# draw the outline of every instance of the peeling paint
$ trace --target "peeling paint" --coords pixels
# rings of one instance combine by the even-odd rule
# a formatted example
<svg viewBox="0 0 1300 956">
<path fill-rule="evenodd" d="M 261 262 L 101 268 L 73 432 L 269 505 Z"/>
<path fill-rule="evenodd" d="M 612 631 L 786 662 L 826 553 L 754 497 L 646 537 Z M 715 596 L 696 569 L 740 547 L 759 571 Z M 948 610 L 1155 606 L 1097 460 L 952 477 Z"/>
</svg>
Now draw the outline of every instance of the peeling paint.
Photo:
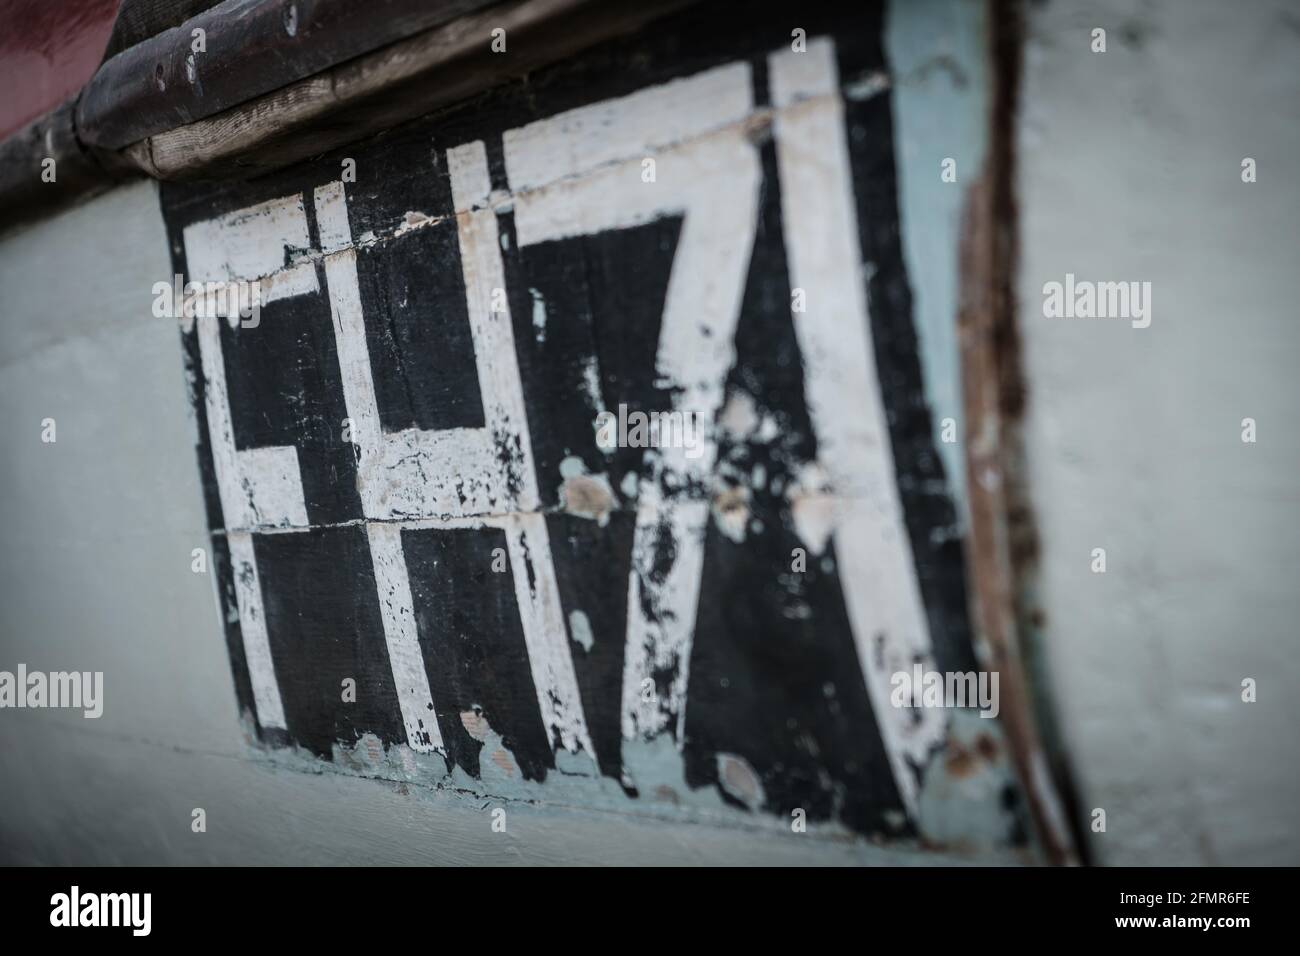
<svg viewBox="0 0 1300 956">
<path fill-rule="evenodd" d="M 756 404 L 752 396 L 742 391 L 736 391 L 731 396 L 718 417 L 718 425 L 735 439 L 743 440 L 757 431 L 760 421 Z"/>
<path fill-rule="evenodd" d="M 537 289 L 529 288 L 529 293 L 532 300 L 532 323 L 536 340 L 540 344 L 545 342 L 547 314 L 545 303 L 541 294 Z"/>
<path fill-rule="evenodd" d="M 403 236 L 413 231 L 427 226 L 435 222 L 434 218 L 422 212 L 414 211 L 406 211 L 401 224 L 393 233 L 394 238 Z"/>
<path fill-rule="evenodd" d="M 495 771 L 481 772 L 481 779 L 491 780 L 498 770 L 508 781 L 520 776 L 519 768 L 509 751 L 504 745 L 501 736 L 494 731 L 483 714 L 481 708 L 476 707 L 468 711 L 461 712 L 460 719 L 466 731 L 473 738 L 483 744 L 480 760 L 481 769 L 485 760 L 495 767 Z"/>
<path fill-rule="evenodd" d="M 729 538 L 738 543 L 744 543 L 750 514 L 749 510 L 750 490 L 744 486 L 735 486 L 724 489 L 713 496 L 711 510 L 716 526 Z"/>
<path fill-rule="evenodd" d="M 559 497 L 563 510 L 570 514 L 594 520 L 602 527 L 608 524 L 610 514 L 618 504 L 605 474 L 591 475 L 574 471 L 571 466 L 567 475 L 563 464 L 561 471 L 565 477 L 560 487 Z M 580 468 L 584 467 L 579 459 L 565 459 Z"/>
<path fill-rule="evenodd" d="M 719 786 L 725 793 L 752 811 L 761 808 L 765 801 L 761 780 L 746 760 L 738 755 L 727 753 L 716 754 Z"/>
<path fill-rule="evenodd" d="M 797 534 L 814 555 L 821 555 L 825 550 L 834 529 L 836 520 L 836 505 L 825 471 L 817 464 L 809 464 L 801 470 L 795 482 L 785 487 L 785 495 L 791 506 L 791 513 Z"/>
<path fill-rule="evenodd" d="M 499 799 L 641 809 L 707 819 L 783 828 L 788 808 L 807 805 L 818 832 L 945 840 L 944 785 L 970 784 L 995 757 L 986 745 L 945 750 L 945 719 L 889 709 L 883 680 L 893 667 L 934 656 L 917 573 L 931 558 L 912 542 L 946 543 L 956 527 L 910 518 L 900 487 L 944 496 L 943 480 L 918 478 L 906 454 L 894 459 L 898 413 L 924 398 L 908 370 L 877 375 L 875 345 L 906 343 L 905 276 L 859 223 L 855 160 L 835 47 L 818 36 L 798 58 L 781 49 L 756 74 L 754 51 L 608 101 L 539 109 L 532 123 L 457 138 L 434 176 L 401 179 L 390 197 L 382 180 L 359 187 L 310 179 L 311 168 L 284 174 L 297 193 L 233 212 L 222 206 L 181 227 L 191 270 L 268 272 L 291 323 L 313 337 L 305 366 L 273 370 L 337 392 L 317 397 L 278 379 L 292 422 L 250 419 L 239 377 L 251 372 L 227 331 L 198 324 L 192 333 L 218 500 L 213 532 L 232 543 L 243 670 L 264 743 L 289 742 L 271 758 L 309 765 L 306 750 L 335 759 L 336 770 Z M 399 719 L 326 715 L 325 742 L 304 736 L 281 660 L 295 661 L 258 622 L 294 614 L 293 572 L 312 543 L 345 550 L 350 532 L 362 557 L 357 575 L 374 594 L 355 593 L 345 655 L 378 661 L 371 690 Z M 600 448 L 584 433 L 607 401 L 698 416 L 703 448 Z M 888 107 L 873 53 L 849 85 L 871 109 Z M 350 421 L 345 457 L 320 464 L 343 416 Z M 815 309 L 791 315 L 787 292 L 796 286 L 813 292 Z M 422 126 L 392 148 L 427 154 Z M 789 560 L 795 543 L 819 558 L 794 573 Z M 415 282 L 434 268 L 464 290 Z M 655 188 L 641 188 L 641 160 L 656 159 Z M 237 247 L 251 227 L 261 258 Z M 283 684 L 289 711 L 278 716 L 272 695 Z M 436 361 L 416 348 L 431 327 Z M 262 555 L 280 583 L 255 577 Z M 283 438 L 248 440 L 254 429 Z"/>
<path fill-rule="evenodd" d="M 629 501 L 636 500 L 638 491 L 639 483 L 638 477 L 635 472 L 628 472 L 624 477 L 620 484 L 620 490 L 624 498 Z"/>
<path fill-rule="evenodd" d="M 939 846 L 971 850 L 1017 842 L 1028 824 L 1025 807 L 1019 798 L 1012 764 L 998 722 L 979 719 L 978 711 L 954 710 L 946 742 L 934 754 L 925 767 L 918 801 L 920 833 L 925 840 Z"/>
<path fill-rule="evenodd" d="M 574 609 L 569 616 L 570 632 L 572 640 L 589 653 L 594 646 L 595 641 L 591 626 L 586 614 L 582 610 Z"/>
</svg>

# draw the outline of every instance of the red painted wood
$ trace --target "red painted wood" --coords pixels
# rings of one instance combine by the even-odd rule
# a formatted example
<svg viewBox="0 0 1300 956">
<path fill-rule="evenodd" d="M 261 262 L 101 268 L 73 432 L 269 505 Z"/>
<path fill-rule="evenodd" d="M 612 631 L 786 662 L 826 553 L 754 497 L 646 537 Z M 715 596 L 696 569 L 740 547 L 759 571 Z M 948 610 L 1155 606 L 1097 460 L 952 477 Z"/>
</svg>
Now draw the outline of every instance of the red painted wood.
<svg viewBox="0 0 1300 956">
<path fill-rule="evenodd" d="M 112 30 L 120 0 L 0 0 L 0 91 L 0 139 L 52 109 L 82 88 L 98 67 Z"/>
</svg>

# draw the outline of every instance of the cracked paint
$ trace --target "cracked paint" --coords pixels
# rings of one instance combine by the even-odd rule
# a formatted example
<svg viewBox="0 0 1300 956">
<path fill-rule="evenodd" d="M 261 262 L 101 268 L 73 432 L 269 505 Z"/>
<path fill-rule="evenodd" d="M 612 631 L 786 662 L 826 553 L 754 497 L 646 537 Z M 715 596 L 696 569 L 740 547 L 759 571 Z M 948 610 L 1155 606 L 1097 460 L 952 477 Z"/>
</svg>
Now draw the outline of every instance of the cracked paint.
<svg viewBox="0 0 1300 956">
<path fill-rule="evenodd" d="M 963 662 L 969 644 L 956 524 L 943 511 L 948 485 L 925 464 L 935 458 L 897 248 L 891 157 L 888 73 L 875 45 L 827 28 L 798 57 L 736 37 L 714 60 L 604 99 L 562 77 L 498 116 L 493 93 L 478 114 L 416 122 L 358 161 L 359 183 L 339 183 L 333 156 L 267 177 L 245 196 L 199 184 L 168 184 L 163 193 L 179 263 L 194 277 L 266 278 L 276 292 L 261 337 L 201 320 L 182 330 L 202 429 L 200 448 L 213 533 L 231 549 L 222 589 L 238 693 L 273 761 L 318 767 L 485 797 L 623 808 L 640 799 L 664 813 L 782 828 L 798 808 L 816 831 L 954 844 L 1006 822 L 987 806 L 1004 760 L 987 743 L 954 741 L 945 715 L 901 713 L 887 705 L 887 674 L 912 660 Z M 694 416 L 699 446 L 600 447 L 592 420 L 616 407 Z M 334 701 L 339 667 L 359 672 L 355 707 Z M 808 312 L 792 312 L 792 288 L 810 294 Z M 654 189 L 639 178 L 648 156 L 657 162 Z M 790 555 L 801 546 L 813 559 L 796 572 Z M 983 806 L 963 818 L 952 802 Z M 879 189 L 861 195 L 867 168 Z"/>
</svg>

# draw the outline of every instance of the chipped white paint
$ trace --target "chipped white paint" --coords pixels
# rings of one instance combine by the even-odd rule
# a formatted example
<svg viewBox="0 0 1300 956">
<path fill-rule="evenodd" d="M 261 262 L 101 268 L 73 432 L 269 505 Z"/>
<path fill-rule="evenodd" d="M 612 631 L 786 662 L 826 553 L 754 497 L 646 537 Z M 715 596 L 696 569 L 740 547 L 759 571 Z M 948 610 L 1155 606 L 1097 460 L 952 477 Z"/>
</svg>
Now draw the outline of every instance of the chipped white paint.
<svg viewBox="0 0 1300 956">
<path fill-rule="evenodd" d="M 467 303 L 486 427 L 439 430 L 406 429 L 394 434 L 384 433 L 380 421 L 356 277 L 356 252 L 335 211 L 332 232 L 340 237 L 340 249 L 324 259 L 347 408 L 359 452 L 358 487 L 366 517 L 376 520 L 453 518 L 496 515 L 505 531 L 521 619 L 541 715 L 551 740 L 566 749 L 594 755 L 572 665 L 544 519 L 536 512 L 539 500 L 509 311 L 492 311 L 492 290 L 505 288 L 495 212 L 483 207 L 456 216 Z M 371 540 L 381 542 L 386 573 L 380 591 L 385 603 L 385 629 L 392 648 L 395 642 L 405 662 L 418 660 L 411 600 L 398 536 L 371 531 Z M 477 141 L 448 151 L 454 197 L 467 209 L 486 205 L 489 182 L 484 145 Z M 429 698 L 427 679 L 394 660 L 394 675 L 409 691 L 402 704 L 409 737 L 414 731 L 412 721 Z"/>
<path fill-rule="evenodd" d="M 346 407 L 352 426 L 352 440 L 358 449 L 357 488 L 366 517 L 391 520 L 408 517 L 451 516 L 488 513 L 511 506 L 502 493 L 505 482 L 489 428 L 461 428 L 433 431 L 412 428 L 393 433 L 383 432 L 367 346 L 356 271 L 356 250 L 350 247 L 325 257 L 325 267 Z"/>
<path fill-rule="evenodd" d="M 234 532 L 227 537 L 233 573 L 234 586 L 246 661 L 258 720 L 263 728 L 287 729 L 287 727 L 269 643 L 256 560 L 251 535 L 245 532 Z"/>
<path fill-rule="evenodd" d="M 741 755 L 723 752 L 715 754 L 715 764 L 719 786 L 729 795 L 751 810 L 760 809 L 766 801 L 760 777 Z"/>
<path fill-rule="evenodd" d="M 579 645 L 584 651 L 589 653 L 593 648 L 595 644 L 594 636 L 590 622 L 585 612 L 578 608 L 569 613 L 569 626 L 573 641 Z"/>
<path fill-rule="evenodd" d="M 236 448 L 220 334 L 220 322 L 216 316 L 206 315 L 197 319 L 201 364 L 206 381 L 205 400 L 214 468 L 226 530 L 245 530 L 269 526 L 306 527 L 308 522 L 296 449 L 288 446 L 266 447 L 242 450 Z"/>
<path fill-rule="evenodd" d="M 599 431 L 601 416 L 606 410 L 600 385 L 600 377 L 595 356 L 590 356 L 583 362 L 583 382 L 585 398 L 589 406 L 594 413 L 592 421 L 593 429 Z M 612 453 L 614 446 L 606 447 L 597 444 L 607 454 Z"/>
<path fill-rule="evenodd" d="M 606 474 L 589 474 L 582 459 L 576 456 L 568 456 L 560 463 L 559 470 L 563 480 L 557 496 L 561 507 L 566 513 L 595 520 L 602 528 L 608 524 L 610 514 L 618 504 Z"/>
<path fill-rule="evenodd" d="M 639 489 L 639 479 L 636 473 L 629 471 L 624 476 L 620 484 L 620 491 L 627 500 L 632 500 L 637 497 Z"/>
<path fill-rule="evenodd" d="M 513 580 L 539 709 L 550 740 L 571 752 L 583 751 L 592 757 L 595 753 L 586 725 L 568 641 L 551 554 L 545 516 L 539 513 L 513 515 L 497 520 L 506 533 Z"/>
<path fill-rule="evenodd" d="M 296 254 L 305 253 L 311 246 L 302 197 L 295 195 L 272 200 L 187 226 L 183 232 L 189 278 L 194 281 L 249 281 L 278 274 L 278 298 L 318 291 L 316 272 L 310 260 L 290 265 Z"/>
<path fill-rule="evenodd" d="M 433 431 L 408 429 L 390 436 L 381 427 L 366 339 L 343 183 L 331 182 L 313 190 L 331 312 L 353 440 L 359 448 L 358 489 L 367 519 L 454 519 L 470 515 L 497 515 L 489 522 L 506 532 L 522 625 L 542 717 L 551 740 L 565 749 L 594 754 L 577 689 L 543 516 L 537 513 L 538 497 L 509 314 L 490 310 L 492 289 L 505 287 L 494 211 L 484 209 L 457 217 L 462 262 L 486 428 Z M 232 552 L 239 548 L 237 574 L 240 615 L 259 716 L 265 726 L 284 726 L 264 620 L 264 611 L 249 531 L 299 530 L 309 525 L 295 448 L 236 449 L 218 322 L 210 316 L 197 320 L 215 470 Z M 319 291 L 314 262 L 306 255 L 309 242 L 303 200 L 295 195 L 192 225 L 185 230 L 187 258 L 194 280 L 267 279 L 285 295 Z M 387 645 L 409 744 L 416 750 L 443 751 L 418 638 L 399 527 L 370 521 L 367 528 Z M 489 180 L 481 141 L 449 151 L 454 193 L 466 204 L 486 205 Z M 410 221 L 406 225 L 415 229 L 431 220 Z"/>
<path fill-rule="evenodd" d="M 744 391 L 737 391 L 730 399 L 719 415 L 718 425 L 736 439 L 745 439 L 759 427 L 760 419 L 753 397 Z"/>
<path fill-rule="evenodd" d="M 531 467 L 531 449 L 508 311 L 492 312 L 493 289 L 504 289 L 495 215 L 489 209 L 457 217 L 470 324 L 486 422 L 485 427 L 430 430 L 411 428 L 388 434 L 381 426 L 356 275 L 356 251 L 346 230 L 346 214 L 334 213 L 333 189 L 338 183 L 317 190 L 318 216 L 331 216 L 331 233 L 340 237 L 340 250 L 324 257 L 347 410 L 359 453 L 357 486 L 367 518 L 387 520 L 437 516 L 456 517 L 536 508 L 536 480 Z M 448 151 L 454 195 L 467 204 L 485 199 L 488 184 L 484 146 L 477 142 Z"/>
<path fill-rule="evenodd" d="M 672 145 L 739 123 L 752 112 L 752 100 L 749 65 L 733 63 L 616 98 L 564 112 L 504 133 L 503 146 L 511 187 L 517 195 L 549 184 L 561 178 L 577 178 L 606 164 L 636 160 L 634 176 L 623 184 L 630 190 L 640 184 L 640 159 Z M 457 209 L 468 208 L 457 202 Z"/>
<path fill-rule="evenodd" d="M 742 543 L 745 539 L 750 517 L 750 505 L 751 495 L 749 489 L 743 486 L 730 486 L 714 495 L 711 504 L 714 523 L 723 534 L 736 543 Z"/>
<path fill-rule="evenodd" d="M 784 51 L 770 56 L 769 74 L 776 113 L 774 127 L 782 200 L 782 219 L 792 285 L 817 291 L 806 313 L 796 316 L 795 328 L 805 365 L 805 393 L 822 463 L 839 504 L 833 538 L 845 581 L 844 593 L 859 658 L 877 720 L 905 804 L 915 816 L 917 781 L 907 762 L 922 766 L 946 732 L 942 712 L 934 709 L 897 709 L 889 705 L 889 675 L 930 658 L 931 644 L 898 493 L 889 434 L 878 381 L 859 254 L 842 103 L 835 94 L 838 80 L 832 43 L 816 39 L 802 55 Z"/>
<path fill-rule="evenodd" d="M 486 152 L 482 141 L 475 141 L 446 151 L 447 165 L 452 192 L 453 208 L 457 214 L 486 206 L 492 191 L 490 173 L 486 163 Z"/>
<path fill-rule="evenodd" d="M 351 245 L 351 232 L 346 205 L 345 192 L 342 182 L 335 181 L 316 188 L 313 194 L 321 252 L 327 255 L 344 249 Z"/>
<path fill-rule="evenodd" d="M 404 215 L 402 222 L 392 235 L 397 238 L 440 221 L 438 218 L 432 217 L 422 212 L 408 210 Z"/>
<path fill-rule="evenodd" d="M 795 482 L 787 486 L 785 493 L 790 506 L 796 533 L 815 556 L 823 553 L 834 529 L 837 507 L 829 479 L 824 469 L 816 463 L 810 463 L 802 467 Z"/>
<path fill-rule="evenodd" d="M 401 542 L 401 527 L 371 522 L 366 527 L 390 665 L 409 744 L 414 750 L 445 752 L 427 676 L 426 662 L 419 645 L 408 574 Z"/>
<path fill-rule="evenodd" d="M 515 231 L 520 246 L 634 226 L 675 215 L 684 217 L 666 294 L 656 363 L 661 385 L 676 390 L 673 410 L 691 413 L 707 424 L 696 458 L 688 460 L 682 448 L 649 449 L 644 460 L 651 479 L 640 486 L 628 597 L 628 617 L 622 698 L 622 731 L 625 739 L 654 735 L 670 727 L 681 744 L 709 502 L 681 499 L 690 482 L 706 483 L 717 453 L 711 426 L 722 402 L 725 377 L 734 362 L 734 332 L 754 237 L 761 172 L 756 152 L 738 123 L 753 110 L 749 65 L 734 64 L 573 111 L 504 134 L 506 169 L 515 190 Z M 658 174 L 653 184 L 640 181 L 641 158 L 654 151 Z M 658 672 L 673 675 L 659 693 L 644 693 Z M 656 566 L 665 553 L 671 554 L 669 567 Z M 662 535 L 669 536 L 671 548 L 658 547 Z"/>
<path fill-rule="evenodd" d="M 220 322 L 213 312 L 204 312 L 196 321 L 201 365 L 205 380 L 205 402 L 214 470 L 231 557 L 241 633 L 258 719 L 263 727 L 284 729 L 286 725 L 270 649 L 259 577 L 250 531 L 261 526 L 306 528 L 308 521 L 296 448 L 270 447 L 240 450 L 236 447 L 222 347 Z M 315 268 L 310 263 L 284 268 L 292 251 L 308 247 L 306 216 L 300 196 L 266 203 L 187 227 L 182 234 L 191 281 L 248 281 L 273 276 L 270 285 L 278 298 L 317 290 Z"/>
<path fill-rule="evenodd" d="M 621 491 L 637 503 L 628 604 L 621 724 L 624 739 L 650 738 L 670 729 L 681 746 L 706 526 L 711 512 L 724 533 L 740 542 L 751 529 L 748 493 L 767 479 L 761 468 L 715 495 L 716 425 L 762 442 L 774 439 L 779 426 L 741 393 L 723 410 L 724 381 L 735 360 L 734 335 L 755 232 L 761 171 L 750 129 L 756 118 L 749 64 L 736 63 L 540 121 L 503 134 L 506 170 L 515 192 L 492 191 L 484 144 L 475 140 L 447 151 L 468 313 L 486 427 L 385 432 L 380 421 L 357 280 L 357 245 L 352 240 L 342 182 L 317 187 L 314 199 L 347 410 L 359 456 L 357 484 L 367 525 L 388 646 L 409 741 L 414 749 L 442 750 L 424 659 L 418 642 L 400 529 L 497 527 L 504 531 L 539 710 L 553 742 L 564 751 L 593 753 L 577 687 L 539 496 L 508 305 L 497 292 L 506 288 L 497 213 L 511 208 L 520 246 L 622 229 L 680 215 L 681 231 L 667 287 L 655 364 L 660 386 L 673 391 L 673 409 L 707 423 L 694 457 L 675 447 L 647 449 L 640 479 L 629 474 Z M 941 716 L 890 709 L 888 674 L 929 656 L 930 643 L 902 515 L 867 319 L 843 120 L 831 43 L 818 40 L 804 53 L 771 56 L 772 121 L 780 174 L 784 234 L 793 285 L 818 293 L 795 323 L 820 461 L 787 490 L 797 532 L 817 556 L 834 540 L 848 582 L 845 597 L 863 673 L 905 805 L 915 815 L 916 783 L 909 761 L 921 766 L 944 733 Z M 199 327 L 216 466 L 230 530 L 282 533 L 307 524 L 294 449 L 235 450 L 216 324 Z M 189 260 L 213 278 L 268 278 L 288 295 L 317 291 L 301 198 L 288 196 L 186 230 Z M 362 243 L 388 241 L 439 220 L 410 212 L 387 239 L 367 234 Z M 583 370 L 587 405 L 604 410 L 597 368 Z M 532 289 L 534 334 L 545 335 L 546 305 Z M 586 616 L 570 621 L 581 648 L 593 646 Z M 251 620 L 262 620 L 256 585 L 243 589 Z M 641 160 L 655 155 L 656 181 L 641 181 Z M 568 483 L 594 476 L 566 475 L 561 501 L 571 505 Z"/>
<path fill-rule="evenodd" d="M 216 476 L 226 530 L 246 530 L 269 525 L 306 527 L 307 518 L 296 448 L 283 446 L 241 450 L 236 449 L 218 320 L 210 311 L 197 318 L 201 364 L 206 381 L 205 400 Z M 251 281 L 274 275 L 271 285 L 283 296 L 317 291 L 316 272 L 311 262 L 285 268 L 290 252 L 308 246 L 306 215 L 300 196 L 265 203 L 188 226 L 182 233 L 191 281 Z M 241 334 L 257 334 L 251 328 Z"/>
<path fill-rule="evenodd" d="M 492 311 L 494 293 L 507 287 L 499 244 L 496 213 L 488 208 L 469 212 L 458 213 L 457 220 L 463 280 L 487 433 L 515 444 L 504 464 L 498 463 L 501 491 L 498 496 L 507 506 L 495 509 L 499 513 L 509 510 L 530 511 L 537 509 L 539 500 L 526 412 L 508 304 L 499 311 Z M 477 192 L 489 183 L 486 149 L 479 140 L 448 151 L 448 165 L 452 172 L 452 189 L 458 203 L 467 200 L 486 202 L 488 194 Z M 519 489 L 512 501 L 507 497 L 504 489 L 512 482 Z M 453 472 L 465 472 L 458 462 L 451 462 Z"/>
<path fill-rule="evenodd" d="M 540 344 L 545 343 L 547 315 L 545 301 L 540 291 L 534 288 L 528 289 L 532 302 L 532 321 L 536 342 Z"/>
</svg>

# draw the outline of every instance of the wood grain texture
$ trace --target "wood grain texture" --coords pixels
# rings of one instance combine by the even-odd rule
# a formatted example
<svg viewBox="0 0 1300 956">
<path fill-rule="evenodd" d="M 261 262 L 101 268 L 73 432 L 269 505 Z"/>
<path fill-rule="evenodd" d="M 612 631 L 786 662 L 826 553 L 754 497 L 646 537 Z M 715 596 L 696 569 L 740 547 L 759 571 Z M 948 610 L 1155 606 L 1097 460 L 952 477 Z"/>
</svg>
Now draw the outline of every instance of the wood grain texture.
<svg viewBox="0 0 1300 956">
<path fill-rule="evenodd" d="M 412 0 L 373 0 L 362 5 L 348 0 L 226 0 L 116 52 L 93 76 L 79 98 L 78 128 L 87 145 L 116 150 L 156 133 L 208 117 L 369 52 L 453 20 L 495 0 L 446 0 L 433 4 Z"/>
<path fill-rule="evenodd" d="M 462 100 L 620 33 L 629 32 L 682 4 L 678 2 L 651 5 L 587 0 L 519 0 L 467 15 L 441 27 L 413 36 L 326 72 L 299 81 L 216 115 L 150 136 L 129 146 L 126 152 L 151 175 L 164 179 L 250 175 L 283 167 Z M 494 29 L 504 29 L 509 40 L 505 54 L 493 53 L 490 46 Z"/>
</svg>

